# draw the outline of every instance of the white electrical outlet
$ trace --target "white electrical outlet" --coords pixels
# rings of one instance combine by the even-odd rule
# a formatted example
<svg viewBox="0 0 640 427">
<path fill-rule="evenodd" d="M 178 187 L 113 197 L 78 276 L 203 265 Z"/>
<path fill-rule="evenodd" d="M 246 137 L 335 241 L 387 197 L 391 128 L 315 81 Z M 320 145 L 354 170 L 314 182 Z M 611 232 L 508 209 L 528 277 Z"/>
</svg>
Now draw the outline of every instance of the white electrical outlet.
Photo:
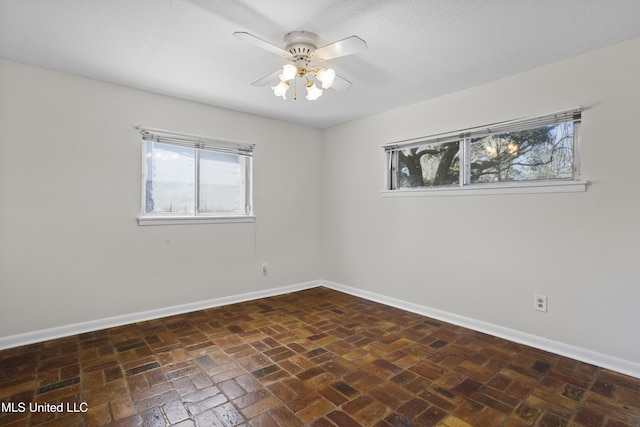
<svg viewBox="0 0 640 427">
<path fill-rule="evenodd" d="M 266 263 L 262 263 L 262 275 L 267 275 L 268 273 L 268 264 Z"/>
<path fill-rule="evenodd" d="M 547 296 L 543 295 L 534 295 L 534 308 L 536 311 L 547 312 L 547 304 L 548 300 Z"/>
</svg>

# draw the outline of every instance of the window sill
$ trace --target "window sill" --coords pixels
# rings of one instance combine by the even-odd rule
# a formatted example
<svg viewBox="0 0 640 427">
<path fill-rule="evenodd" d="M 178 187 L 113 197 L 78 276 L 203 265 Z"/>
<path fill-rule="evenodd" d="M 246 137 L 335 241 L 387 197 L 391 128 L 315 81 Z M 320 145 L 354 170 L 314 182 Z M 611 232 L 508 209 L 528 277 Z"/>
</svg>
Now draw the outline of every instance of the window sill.
<svg viewBox="0 0 640 427">
<path fill-rule="evenodd" d="M 255 216 L 227 216 L 207 217 L 203 216 L 195 217 L 179 217 L 159 216 L 149 217 L 138 217 L 138 226 L 172 225 L 193 224 L 207 224 L 230 223 L 251 223 L 255 221 Z"/>
<path fill-rule="evenodd" d="M 395 190 L 382 190 L 382 197 L 410 197 L 415 196 L 422 197 L 445 196 L 489 195 L 512 194 L 551 193 L 586 192 L 587 181 L 539 181 L 537 182 L 498 184 L 478 184 L 461 187 L 455 187 L 451 186 L 436 188 L 410 188 Z"/>
</svg>

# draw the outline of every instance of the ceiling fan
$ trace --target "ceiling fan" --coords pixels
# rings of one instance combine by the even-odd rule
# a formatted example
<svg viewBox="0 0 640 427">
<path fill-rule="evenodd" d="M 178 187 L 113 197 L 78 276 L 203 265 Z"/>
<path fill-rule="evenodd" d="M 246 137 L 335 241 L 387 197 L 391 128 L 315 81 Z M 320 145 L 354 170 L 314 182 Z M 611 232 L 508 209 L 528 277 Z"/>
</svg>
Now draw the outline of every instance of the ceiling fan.
<svg viewBox="0 0 640 427">
<path fill-rule="evenodd" d="M 289 63 L 270 74 L 252 83 L 253 86 L 263 86 L 274 84 L 271 88 L 276 96 L 280 96 L 286 101 L 286 93 L 293 82 L 294 88 L 293 100 L 297 99 L 296 87 L 296 77 L 304 79 L 307 91 L 306 100 L 315 100 L 321 96 L 324 89 L 332 88 L 339 91 L 345 90 L 351 86 L 351 82 L 336 74 L 335 70 L 319 66 L 324 61 L 357 53 L 367 49 L 367 45 L 364 40 L 354 35 L 322 47 L 318 48 L 318 35 L 308 31 L 293 31 L 286 34 L 283 39 L 283 49 L 246 32 L 234 32 L 234 36 L 241 40 L 280 56 L 288 61 Z M 317 87 L 316 82 L 321 85 L 322 89 Z"/>
</svg>

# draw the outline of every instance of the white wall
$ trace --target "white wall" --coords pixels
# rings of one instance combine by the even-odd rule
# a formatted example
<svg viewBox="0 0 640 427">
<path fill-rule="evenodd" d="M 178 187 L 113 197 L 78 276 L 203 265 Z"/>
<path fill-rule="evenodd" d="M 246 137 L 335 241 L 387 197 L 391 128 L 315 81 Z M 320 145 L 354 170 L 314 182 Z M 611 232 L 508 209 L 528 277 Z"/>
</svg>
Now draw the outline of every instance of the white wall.
<svg viewBox="0 0 640 427">
<path fill-rule="evenodd" d="M 395 298 L 640 364 L 638 263 L 640 252 L 639 208 L 640 146 L 635 128 L 639 115 L 640 38 L 479 87 L 321 131 L 53 72 L 0 60 L 0 338 L 50 328 L 301 283 L 321 278 L 368 292 Z M 578 106 L 588 107 L 583 114 L 582 171 L 590 183 L 586 193 L 420 198 L 383 198 L 384 143 Z M 255 224 L 141 227 L 135 223 L 140 206 L 140 144 L 136 124 L 255 143 Z M 532 311 L 535 292 L 549 296 L 549 313 Z M 259 275 L 262 260 L 271 264 L 269 276 Z"/>
<path fill-rule="evenodd" d="M 7 336 L 305 282 L 319 278 L 320 173 L 321 131 L 14 63 L 0 61 L 0 337 Z M 255 143 L 254 171 L 256 223 L 248 224 L 224 224 L 138 227 L 141 192 L 141 136 L 134 126 L 138 124 L 183 132 Z M 268 276 L 259 274 L 263 260 L 271 264 Z"/>
<path fill-rule="evenodd" d="M 488 84 L 328 129 L 324 136 L 326 170 L 323 179 L 325 278 L 334 282 L 560 342 L 640 364 L 640 342 L 638 335 L 640 320 L 640 286 L 637 267 L 640 261 L 639 180 L 640 139 L 636 130 L 640 113 L 640 38 Z M 384 155 L 381 144 L 532 115 L 543 114 L 580 105 L 587 107 L 583 114 L 582 165 L 583 177 L 590 182 L 586 193 L 442 197 L 383 198 L 380 193 L 384 183 Z M 533 311 L 533 294 L 543 294 L 549 297 L 549 313 Z"/>
</svg>

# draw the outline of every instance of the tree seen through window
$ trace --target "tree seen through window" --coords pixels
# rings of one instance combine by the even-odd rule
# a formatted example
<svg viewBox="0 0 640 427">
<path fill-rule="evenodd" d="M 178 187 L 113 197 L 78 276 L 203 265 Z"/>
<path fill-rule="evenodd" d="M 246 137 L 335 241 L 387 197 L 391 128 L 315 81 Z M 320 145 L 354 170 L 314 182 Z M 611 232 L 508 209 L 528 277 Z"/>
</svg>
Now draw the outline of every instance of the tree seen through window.
<svg viewBox="0 0 640 427">
<path fill-rule="evenodd" d="M 467 163 L 462 165 L 462 169 L 468 170 L 468 178 L 463 177 L 464 184 L 559 179 L 572 179 L 574 160 L 574 121 L 560 123 L 526 130 L 521 130 L 451 142 L 420 145 L 415 147 L 399 149 L 397 156 L 398 188 L 458 185 L 461 181 L 461 156 L 461 150 L 469 150 Z"/>
</svg>

